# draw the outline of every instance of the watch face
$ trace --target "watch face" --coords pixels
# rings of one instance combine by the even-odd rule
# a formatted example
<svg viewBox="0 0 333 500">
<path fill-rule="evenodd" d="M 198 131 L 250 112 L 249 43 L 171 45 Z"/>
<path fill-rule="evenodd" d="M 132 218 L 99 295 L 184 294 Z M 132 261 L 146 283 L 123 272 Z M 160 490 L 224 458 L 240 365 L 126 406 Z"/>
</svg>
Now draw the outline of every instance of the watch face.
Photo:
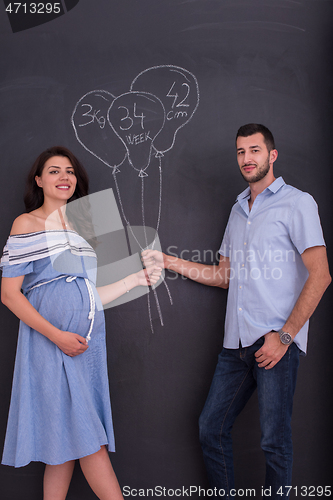
<svg viewBox="0 0 333 500">
<path fill-rule="evenodd" d="M 285 344 L 289 344 L 292 340 L 292 338 L 290 334 L 285 332 L 281 334 L 280 338 L 282 343 Z"/>
</svg>

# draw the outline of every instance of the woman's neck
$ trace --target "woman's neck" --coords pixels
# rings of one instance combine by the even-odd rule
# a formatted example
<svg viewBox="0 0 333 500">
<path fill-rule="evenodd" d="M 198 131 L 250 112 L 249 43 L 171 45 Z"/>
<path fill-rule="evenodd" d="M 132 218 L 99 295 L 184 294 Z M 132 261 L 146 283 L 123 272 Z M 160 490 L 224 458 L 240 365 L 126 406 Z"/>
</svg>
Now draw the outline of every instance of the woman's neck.
<svg viewBox="0 0 333 500">
<path fill-rule="evenodd" d="M 44 202 L 43 205 L 31 213 L 35 217 L 40 220 L 46 230 L 49 229 L 61 229 L 65 230 L 70 228 L 70 226 L 66 214 L 66 203 L 57 204 L 49 203 Z"/>
<path fill-rule="evenodd" d="M 66 207 L 66 202 L 55 202 L 47 200 L 44 200 L 44 201 L 43 205 L 39 208 L 41 215 L 42 213 L 45 217 L 45 221 L 51 214 L 55 213 L 60 212 L 65 215 Z"/>
</svg>

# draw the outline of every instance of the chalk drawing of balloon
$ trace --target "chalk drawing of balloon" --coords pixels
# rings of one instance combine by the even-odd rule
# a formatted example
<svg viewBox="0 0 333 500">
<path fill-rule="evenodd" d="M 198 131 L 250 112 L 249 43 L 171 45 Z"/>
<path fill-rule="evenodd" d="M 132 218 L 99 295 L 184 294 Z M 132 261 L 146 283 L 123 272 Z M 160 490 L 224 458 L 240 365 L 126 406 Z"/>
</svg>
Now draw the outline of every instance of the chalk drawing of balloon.
<svg viewBox="0 0 333 500">
<path fill-rule="evenodd" d="M 126 155 L 126 151 L 120 144 L 119 138 L 115 136 L 107 121 L 107 112 L 115 98 L 111 93 L 103 90 L 93 90 L 84 95 L 76 104 L 72 115 L 71 120 L 77 139 L 84 148 L 105 164 L 110 167 L 121 164 Z"/>
<path fill-rule="evenodd" d="M 199 102 L 199 89 L 196 77 L 190 72 L 182 68 L 171 65 L 162 65 L 149 68 L 141 72 L 133 81 L 130 87 L 130 91 L 141 91 L 151 93 L 159 98 L 162 102 L 164 106 L 166 115 L 166 122 L 162 131 L 154 141 L 154 148 L 159 152 L 164 153 L 172 148 L 174 144 L 177 132 L 190 121 L 198 106 Z"/>
<path fill-rule="evenodd" d="M 128 160 L 132 167 L 139 172 L 138 176 L 143 177 L 147 176 L 145 171 L 149 165 L 152 152 L 152 148 L 153 142 L 163 128 L 165 121 L 165 112 L 164 107 L 159 98 L 149 93 L 143 92 L 128 92 L 117 97 L 112 103 L 109 109 L 107 117 L 110 125 L 115 133 L 122 141 L 127 151 Z"/>
</svg>

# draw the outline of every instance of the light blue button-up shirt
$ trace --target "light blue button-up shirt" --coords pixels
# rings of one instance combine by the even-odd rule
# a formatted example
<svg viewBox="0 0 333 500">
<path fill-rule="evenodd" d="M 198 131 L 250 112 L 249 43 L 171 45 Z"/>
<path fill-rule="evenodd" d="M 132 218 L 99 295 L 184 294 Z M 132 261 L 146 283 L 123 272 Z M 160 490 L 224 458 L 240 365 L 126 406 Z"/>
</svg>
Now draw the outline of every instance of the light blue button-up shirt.
<svg viewBox="0 0 333 500">
<path fill-rule="evenodd" d="M 248 203 L 250 196 L 250 187 L 239 195 L 230 215 L 219 253 L 230 258 L 230 278 L 225 326 L 224 347 L 234 349 L 239 347 L 239 340 L 244 348 L 250 345 L 271 330 L 278 330 L 282 328 L 290 314 L 308 277 L 308 273 L 300 255 L 308 248 L 325 245 L 317 205 L 312 196 L 286 184 L 280 177 L 256 197 L 250 212 Z M 295 336 L 295 342 L 302 351 L 306 352 L 308 328 L 308 321 Z"/>
</svg>

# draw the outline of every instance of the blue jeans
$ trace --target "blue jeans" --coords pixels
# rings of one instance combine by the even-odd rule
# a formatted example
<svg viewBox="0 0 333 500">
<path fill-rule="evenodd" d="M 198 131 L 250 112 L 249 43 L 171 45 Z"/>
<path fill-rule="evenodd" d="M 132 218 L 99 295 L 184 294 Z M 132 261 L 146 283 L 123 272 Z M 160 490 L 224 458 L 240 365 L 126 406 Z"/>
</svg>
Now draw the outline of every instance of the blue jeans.
<svg viewBox="0 0 333 500">
<path fill-rule="evenodd" d="M 291 486 L 292 458 L 291 420 L 294 394 L 299 363 L 299 350 L 296 344 L 292 344 L 282 359 L 270 371 L 258 367 L 254 354 L 265 342 L 263 337 L 250 347 L 235 349 L 223 349 L 219 356 L 216 369 L 206 403 L 199 419 L 200 439 L 209 481 L 211 488 L 224 489 L 226 498 L 235 498 L 232 493 L 230 497 L 230 490 L 235 488 L 231 431 L 236 418 L 244 407 L 256 388 L 258 392 L 261 432 L 262 430 L 261 446 L 265 454 L 266 464 L 266 471 L 265 488 L 271 487 L 272 491 L 270 500 L 287 498 L 287 495 L 277 495 L 278 488 L 285 493 L 285 486 Z"/>
</svg>

